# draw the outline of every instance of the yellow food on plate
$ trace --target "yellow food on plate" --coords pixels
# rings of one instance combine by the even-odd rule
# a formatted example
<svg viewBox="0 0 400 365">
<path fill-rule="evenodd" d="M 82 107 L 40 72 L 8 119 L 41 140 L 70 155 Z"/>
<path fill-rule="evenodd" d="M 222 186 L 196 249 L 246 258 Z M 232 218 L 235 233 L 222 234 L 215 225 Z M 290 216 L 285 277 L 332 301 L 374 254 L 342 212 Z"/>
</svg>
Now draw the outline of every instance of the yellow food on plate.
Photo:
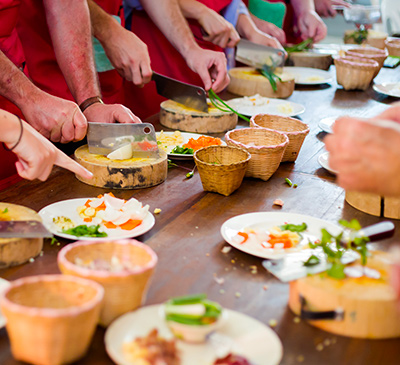
<svg viewBox="0 0 400 365">
<path fill-rule="evenodd" d="M 279 112 L 284 114 L 291 115 L 294 111 L 292 105 L 288 103 L 286 103 L 284 104 L 278 105 L 277 108 Z"/>
<path fill-rule="evenodd" d="M 74 221 L 67 217 L 63 216 L 58 216 L 54 218 L 53 217 L 53 222 L 58 228 L 62 230 L 66 230 L 72 228 L 73 228 L 77 225 L 76 224 Z"/>
<path fill-rule="evenodd" d="M 168 147 L 171 146 L 181 145 L 184 141 L 180 131 L 176 131 L 172 134 L 167 134 L 163 132 L 165 131 L 161 131 L 157 136 L 157 140 L 159 147 L 160 148 L 167 152 Z"/>
</svg>

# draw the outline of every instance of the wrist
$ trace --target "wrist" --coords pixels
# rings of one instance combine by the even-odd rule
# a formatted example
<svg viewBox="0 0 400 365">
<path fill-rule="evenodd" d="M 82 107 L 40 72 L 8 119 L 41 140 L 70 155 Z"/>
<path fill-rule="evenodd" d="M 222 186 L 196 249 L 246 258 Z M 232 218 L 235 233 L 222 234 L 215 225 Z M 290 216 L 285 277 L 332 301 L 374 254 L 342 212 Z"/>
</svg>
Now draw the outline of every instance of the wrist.
<svg viewBox="0 0 400 365">
<path fill-rule="evenodd" d="M 88 98 L 81 103 L 80 102 L 79 107 L 82 112 L 82 113 L 91 106 L 95 104 L 104 104 L 100 96 L 96 96 Z"/>
<path fill-rule="evenodd" d="M 9 114 L 7 112 L 7 119 L 6 117 L 3 123 L 3 120 L 1 125 L 5 127 L 2 134 L 2 139 L 1 139 L 4 144 L 7 144 L 6 149 L 14 149 L 19 143 L 22 136 L 23 128 L 23 124 L 19 117 L 15 115 Z"/>
</svg>

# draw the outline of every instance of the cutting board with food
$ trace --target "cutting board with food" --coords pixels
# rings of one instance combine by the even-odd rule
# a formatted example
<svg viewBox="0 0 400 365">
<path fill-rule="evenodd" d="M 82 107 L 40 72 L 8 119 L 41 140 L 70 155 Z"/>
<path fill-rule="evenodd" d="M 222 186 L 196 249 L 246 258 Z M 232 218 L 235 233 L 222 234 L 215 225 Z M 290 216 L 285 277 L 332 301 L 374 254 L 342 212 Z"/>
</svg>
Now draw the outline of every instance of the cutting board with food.
<svg viewBox="0 0 400 365">
<path fill-rule="evenodd" d="M 161 103 L 160 108 L 160 123 L 164 126 L 170 128 L 188 132 L 201 133 L 221 133 L 235 128 L 237 124 L 238 118 L 236 114 L 232 112 L 225 112 L 218 109 L 209 104 L 208 112 L 205 113 L 185 106 L 172 100 L 168 100 Z"/>
<path fill-rule="evenodd" d="M 293 93 L 295 85 L 295 81 L 293 76 L 285 72 L 281 73 L 277 71 L 276 75 L 279 76 L 274 78 L 274 82 L 271 83 L 269 79 L 261 74 L 261 72 L 254 68 L 248 67 L 239 67 L 233 68 L 229 71 L 230 78 L 231 80 L 227 90 L 232 93 L 243 96 L 248 96 L 258 94 L 265 97 L 276 98 L 287 98 Z"/>
<path fill-rule="evenodd" d="M 101 155 L 93 154 L 89 153 L 88 146 L 85 145 L 78 148 L 75 152 L 75 159 L 86 168 L 94 174 L 93 179 L 87 179 L 77 176 L 79 180 L 93 186 L 112 189 L 130 189 L 151 187 L 162 183 L 167 178 L 167 154 L 163 151 L 159 150 L 159 157 L 153 158 L 133 158 L 129 156 L 117 156 L 118 159 L 114 159 Z"/>
<path fill-rule="evenodd" d="M 43 238 L 33 238 L 18 237 L 14 238 L 0 238 L 0 268 L 3 268 L 18 265 L 24 263 L 40 254 L 43 246 Z M 23 206 L 7 203 L 0 203 L 0 221 L 35 221 L 42 222 L 42 220 L 38 214 L 33 210 Z"/>
</svg>

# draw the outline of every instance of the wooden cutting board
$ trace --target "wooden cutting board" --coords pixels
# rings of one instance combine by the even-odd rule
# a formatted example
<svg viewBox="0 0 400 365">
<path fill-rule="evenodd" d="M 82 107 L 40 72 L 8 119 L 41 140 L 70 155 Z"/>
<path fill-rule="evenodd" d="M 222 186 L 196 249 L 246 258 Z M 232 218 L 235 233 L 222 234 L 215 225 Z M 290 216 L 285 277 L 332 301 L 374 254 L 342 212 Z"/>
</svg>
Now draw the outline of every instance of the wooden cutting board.
<svg viewBox="0 0 400 365">
<path fill-rule="evenodd" d="M 21 264 L 27 262 L 30 258 L 34 258 L 41 253 L 43 246 L 43 238 L 0 238 L 0 268 L 4 268 Z M 41 216 L 33 210 L 26 207 L 9 203 L 4 203 L 0 202 L 0 221 L 27 220 L 42 221 Z"/>
<path fill-rule="evenodd" d="M 83 166 L 93 173 L 93 179 L 85 179 L 77 175 L 76 176 L 79 180 L 90 185 L 110 189 L 128 189 L 145 188 L 157 185 L 165 181 L 168 169 L 167 156 L 166 152 L 160 150 L 160 158 L 142 159 L 135 158 L 124 160 L 111 160 L 104 156 L 89 153 L 88 146 L 85 145 L 78 148 L 75 152 L 75 159 Z"/>
<path fill-rule="evenodd" d="M 238 118 L 236 114 L 232 112 L 223 112 L 209 104 L 209 110 L 207 114 L 187 107 L 172 100 L 168 100 L 161 103 L 160 108 L 160 122 L 162 125 L 171 129 L 189 132 L 209 134 L 216 133 L 221 133 L 235 128 L 237 124 Z"/>
<path fill-rule="evenodd" d="M 294 52 L 290 54 L 289 59 L 289 63 L 291 63 L 297 67 L 304 67 L 315 68 L 325 70 L 329 69 L 333 59 L 330 54 L 321 54 L 310 52 L 303 51 L 305 52 Z"/>
<path fill-rule="evenodd" d="M 290 289 L 289 306 L 294 313 L 299 315 L 301 306 L 300 297 L 305 299 L 308 310 L 315 312 L 322 311 L 343 310 L 344 315 L 342 320 L 309 320 L 308 323 L 329 332 L 345 336 L 361 338 L 378 339 L 400 337 L 400 318 L 398 310 L 398 302 L 396 294 L 389 281 L 390 271 L 390 261 L 387 253 L 376 251 L 368 260 L 367 266 L 381 272 L 381 279 L 374 279 L 365 277 L 357 278 L 348 278 L 339 280 L 328 277 L 326 273 L 309 276 L 290 283 Z"/>
<path fill-rule="evenodd" d="M 294 76 L 287 73 L 278 74 L 282 81 L 277 80 L 277 91 L 273 90 L 270 83 L 266 77 L 265 77 L 254 68 L 248 67 L 238 67 L 236 68 L 232 68 L 229 72 L 230 79 L 231 79 L 227 90 L 232 93 L 243 96 L 251 96 L 257 94 L 265 97 L 276 98 L 287 98 L 293 93 L 295 86 Z"/>
</svg>

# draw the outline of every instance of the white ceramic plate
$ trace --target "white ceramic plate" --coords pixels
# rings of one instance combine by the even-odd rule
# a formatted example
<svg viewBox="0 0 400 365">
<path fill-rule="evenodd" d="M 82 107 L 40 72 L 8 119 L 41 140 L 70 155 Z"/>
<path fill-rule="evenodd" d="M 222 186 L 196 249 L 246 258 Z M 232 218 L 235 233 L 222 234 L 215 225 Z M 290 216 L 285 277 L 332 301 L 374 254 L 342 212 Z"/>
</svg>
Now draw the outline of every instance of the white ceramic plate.
<svg viewBox="0 0 400 365">
<path fill-rule="evenodd" d="M 319 126 L 321 129 L 323 131 L 327 133 L 332 133 L 332 129 L 333 125 L 338 117 L 328 117 L 320 120 L 319 125 Z"/>
<path fill-rule="evenodd" d="M 91 225 L 91 223 L 86 223 L 79 215 L 77 211 L 77 207 L 84 205 L 89 198 L 79 198 L 75 199 L 71 199 L 58 202 L 47 206 L 40 210 L 39 213 L 43 221 L 43 223 L 48 230 L 55 235 L 65 238 L 75 240 L 93 240 L 116 239 L 130 238 L 138 236 L 147 232 L 154 226 L 155 222 L 154 216 L 149 211 L 141 224 L 132 230 L 122 230 L 121 228 L 109 229 L 103 226 L 102 225 L 101 230 L 107 233 L 108 237 L 78 237 L 60 232 L 58 227 L 53 223 L 53 218 L 60 216 L 65 216 L 69 218 L 78 225 L 85 224 Z"/>
<path fill-rule="evenodd" d="M 11 284 L 10 282 L 2 278 L 0 278 L 0 294 L 2 294 Z M 4 327 L 6 323 L 6 319 L 5 318 L 0 311 L 0 328 Z"/>
<path fill-rule="evenodd" d="M 374 84 L 373 87 L 374 90 L 382 94 L 393 97 L 400 98 L 400 83 L 385 83 L 381 84 Z"/>
<path fill-rule="evenodd" d="M 319 164 L 324 168 L 331 173 L 335 175 L 337 174 L 337 171 L 333 170 L 329 165 L 329 152 L 322 153 L 324 154 L 319 155 L 318 160 Z"/>
<path fill-rule="evenodd" d="M 313 44 L 313 49 L 317 52 L 323 54 L 331 54 L 334 58 L 338 56 L 342 50 L 342 52 L 344 52 L 350 49 L 358 48 L 362 47 L 362 45 L 352 44 L 315 44 L 314 46 Z"/>
<path fill-rule="evenodd" d="M 295 116 L 301 114 L 305 111 L 305 107 L 303 105 L 296 103 L 280 99 L 269 98 L 265 98 L 266 102 L 261 105 L 248 105 L 249 103 L 248 98 L 241 97 L 243 98 L 238 98 L 229 100 L 226 102 L 238 112 L 246 116 L 252 116 L 258 114 L 271 114 L 285 116 Z"/>
<path fill-rule="evenodd" d="M 330 72 L 314 68 L 302 67 L 284 67 L 284 72 L 291 74 L 295 77 L 295 83 L 301 85 L 319 85 L 332 82 L 333 78 Z"/>
<path fill-rule="evenodd" d="M 237 249 L 252 255 L 268 259 L 281 258 L 287 253 L 303 249 L 308 247 L 308 240 L 314 241 L 321 237 L 321 229 L 326 228 L 333 234 L 339 234 L 341 231 L 340 227 L 329 222 L 316 218 L 310 216 L 292 213 L 274 212 L 257 212 L 240 215 L 232 218 L 223 223 L 221 229 L 221 233 L 226 242 Z M 248 228 L 264 229 L 268 230 L 270 228 L 288 223 L 297 224 L 302 224 L 303 222 L 307 224 L 308 228 L 302 234 L 303 238 L 296 247 L 288 249 L 284 249 L 264 248 L 260 245 L 255 245 L 246 242 L 242 244 L 238 243 L 236 239 L 238 232 Z"/>
<path fill-rule="evenodd" d="M 275 332 L 260 321 L 235 311 L 224 309 L 227 313 L 227 319 L 210 339 L 203 344 L 191 344 L 181 341 L 177 341 L 177 348 L 180 350 L 181 365 L 212 365 L 216 358 L 224 356 L 230 347 L 236 354 L 244 356 L 254 365 L 274 365 L 279 364 L 283 353 L 282 344 Z M 157 328 L 160 336 L 172 339 L 172 335 L 160 313 L 161 305 L 151 305 L 121 316 L 110 325 L 105 334 L 105 343 L 107 352 L 114 362 L 120 365 L 130 365 L 125 357 L 122 348 L 123 343 L 130 341 L 138 337 L 146 336 L 152 329 Z M 225 354 L 219 354 L 222 349 L 216 345 L 218 337 L 224 345 Z"/>
<path fill-rule="evenodd" d="M 184 160 L 191 159 L 193 158 L 193 154 L 179 154 L 171 153 L 171 151 L 177 146 L 175 145 L 173 146 L 168 146 L 167 149 L 168 157 L 178 160 Z M 203 135 L 203 134 L 181 132 L 181 134 L 183 138 L 183 143 L 177 145 L 181 146 L 189 142 L 190 138 L 196 139 Z M 162 132 L 167 136 L 171 136 L 175 133 L 173 132 L 166 131 Z M 157 138 L 160 133 L 161 132 L 156 132 Z M 223 141 L 222 140 L 222 145 L 226 145 L 227 144 Z"/>
</svg>

